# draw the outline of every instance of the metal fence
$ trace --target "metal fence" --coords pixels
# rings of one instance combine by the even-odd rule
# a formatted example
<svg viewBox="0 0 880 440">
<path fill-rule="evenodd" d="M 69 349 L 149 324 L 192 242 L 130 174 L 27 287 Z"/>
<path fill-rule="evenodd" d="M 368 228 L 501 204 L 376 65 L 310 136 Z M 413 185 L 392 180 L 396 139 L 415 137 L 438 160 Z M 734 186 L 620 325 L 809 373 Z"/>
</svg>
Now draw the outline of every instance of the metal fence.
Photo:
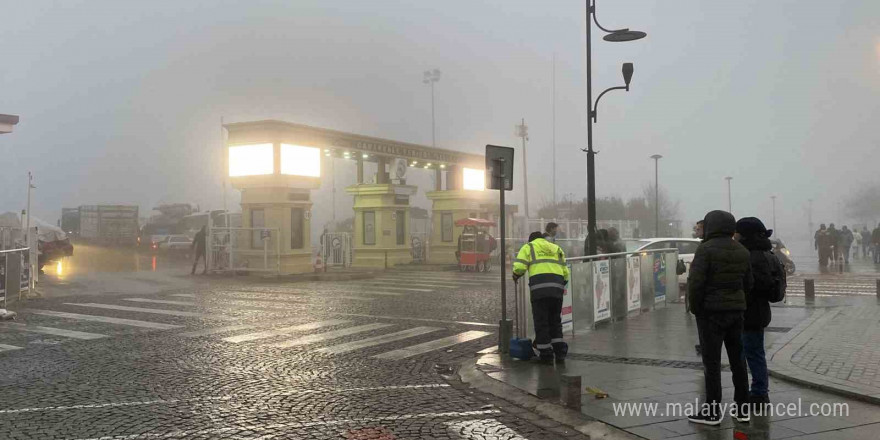
<svg viewBox="0 0 880 440">
<path fill-rule="evenodd" d="M 245 271 L 256 272 L 280 273 L 280 233 L 279 229 L 263 228 L 220 228 L 208 226 L 206 240 L 206 256 L 208 269 L 211 273 Z"/>
<path fill-rule="evenodd" d="M 347 233 L 340 233 L 327 233 L 322 236 L 321 249 L 323 262 L 328 267 L 347 267 L 352 265 L 352 245 L 351 234 Z"/>
<path fill-rule="evenodd" d="M 679 286 L 676 271 L 678 249 L 660 249 L 649 251 L 608 254 L 566 259 L 571 275 L 563 300 L 562 322 L 564 332 L 572 335 L 588 331 L 600 323 L 625 319 L 629 316 L 665 306 L 668 298 L 677 299 L 679 295 Z M 521 338 L 534 333 L 527 275 L 519 280 L 516 291 L 516 334 Z"/>
<path fill-rule="evenodd" d="M 411 252 L 414 263 L 423 263 L 427 261 L 429 238 L 429 232 L 414 232 L 410 234 Z"/>
<path fill-rule="evenodd" d="M 519 218 L 520 225 L 517 231 L 520 235 L 526 236 L 533 231 L 543 231 L 547 223 L 552 222 L 559 224 L 558 232 L 559 232 L 558 238 L 575 239 L 583 240 L 587 235 L 588 229 L 587 224 L 587 220 L 581 219 L 556 219 L 532 218 L 527 220 Z M 613 227 L 617 229 L 621 238 L 636 238 L 639 233 L 639 220 L 597 220 L 597 229 L 607 229 Z"/>
</svg>

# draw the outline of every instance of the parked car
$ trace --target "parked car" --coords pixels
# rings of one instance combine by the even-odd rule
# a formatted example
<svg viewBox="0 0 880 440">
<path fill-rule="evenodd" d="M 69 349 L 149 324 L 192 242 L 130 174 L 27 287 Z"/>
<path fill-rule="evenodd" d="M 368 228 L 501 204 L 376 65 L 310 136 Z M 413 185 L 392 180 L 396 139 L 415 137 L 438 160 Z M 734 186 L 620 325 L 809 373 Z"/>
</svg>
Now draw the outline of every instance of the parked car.
<svg viewBox="0 0 880 440">
<path fill-rule="evenodd" d="M 680 287 L 686 284 L 690 266 L 697 248 L 701 242 L 701 239 L 687 238 L 651 238 L 649 239 L 636 239 L 624 241 L 628 252 L 647 250 L 664 249 L 668 248 L 677 249 L 679 253 L 679 257 L 685 264 L 686 272 L 678 276 Z M 674 266 L 671 270 L 675 270 Z"/>
<path fill-rule="evenodd" d="M 158 243 L 158 250 L 162 252 L 185 252 L 190 250 L 192 242 L 192 239 L 185 235 L 169 235 L 162 241 Z"/>
</svg>

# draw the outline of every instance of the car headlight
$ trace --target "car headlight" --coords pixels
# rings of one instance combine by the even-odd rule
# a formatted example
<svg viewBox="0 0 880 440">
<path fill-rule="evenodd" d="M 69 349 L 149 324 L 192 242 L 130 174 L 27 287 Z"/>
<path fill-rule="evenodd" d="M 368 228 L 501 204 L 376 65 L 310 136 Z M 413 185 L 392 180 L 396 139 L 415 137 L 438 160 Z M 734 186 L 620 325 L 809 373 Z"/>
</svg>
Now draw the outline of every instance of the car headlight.
<svg viewBox="0 0 880 440">
<path fill-rule="evenodd" d="M 790 252 L 787 248 L 783 248 L 782 250 L 781 248 L 781 253 L 785 254 L 785 255 L 790 257 Z"/>
</svg>

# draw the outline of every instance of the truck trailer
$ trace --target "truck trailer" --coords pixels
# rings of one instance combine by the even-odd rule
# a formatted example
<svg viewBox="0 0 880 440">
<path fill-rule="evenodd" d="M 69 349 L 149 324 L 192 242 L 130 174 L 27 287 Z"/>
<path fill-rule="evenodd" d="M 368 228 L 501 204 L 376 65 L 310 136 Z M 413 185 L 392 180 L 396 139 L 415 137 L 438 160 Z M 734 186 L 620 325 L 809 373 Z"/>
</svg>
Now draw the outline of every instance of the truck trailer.
<svg viewBox="0 0 880 440">
<path fill-rule="evenodd" d="M 107 245 L 114 245 L 131 246 L 136 245 L 139 231 L 139 225 L 138 206 L 118 205 L 84 205 L 79 207 L 79 237 L 84 240 Z"/>
</svg>

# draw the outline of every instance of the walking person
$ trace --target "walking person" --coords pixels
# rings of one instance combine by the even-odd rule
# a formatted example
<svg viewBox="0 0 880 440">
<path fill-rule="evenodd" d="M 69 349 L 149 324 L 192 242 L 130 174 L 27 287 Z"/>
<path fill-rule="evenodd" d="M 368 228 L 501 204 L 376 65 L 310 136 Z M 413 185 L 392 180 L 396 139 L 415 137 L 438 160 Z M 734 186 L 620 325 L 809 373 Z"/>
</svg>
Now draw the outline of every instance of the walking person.
<svg viewBox="0 0 880 440">
<path fill-rule="evenodd" d="M 206 248 L 206 226 L 202 226 L 199 232 L 197 232 L 191 245 L 191 250 L 195 249 L 195 257 L 191 272 L 191 275 L 194 275 L 200 258 L 204 260 L 204 269 L 202 275 L 206 274 L 207 269 Z"/>
<path fill-rule="evenodd" d="M 862 242 L 861 241 L 862 249 L 862 255 L 865 259 L 868 257 L 871 246 L 871 232 L 868 230 L 867 225 L 864 225 L 861 232 Z"/>
<path fill-rule="evenodd" d="M 771 295 L 777 287 L 774 276 L 784 276 L 784 268 L 782 274 L 773 273 L 780 270 L 781 264 L 771 265 L 771 258 L 777 258 L 772 253 L 772 244 L 769 238 L 772 234 L 758 218 L 747 217 L 739 220 L 736 224 L 737 239 L 749 252 L 749 258 L 753 281 L 752 288 L 746 297 L 747 308 L 744 314 L 742 339 L 744 355 L 751 375 L 751 387 L 749 393 L 749 400 L 753 407 L 760 405 L 764 409 L 769 402 L 769 379 L 764 344 L 764 330 L 769 324 L 772 318 L 770 304 Z M 758 414 L 764 415 L 763 411 Z"/>
<path fill-rule="evenodd" d="M 859 249 L 862 244 L 862 236 L 859 230 L 855 226 L 852 230 L 853 240 L 852 259 L 859 259 Z"/>
<path fill-rule="evenodd" d="M 513 278 L 515 282 L 528 271 L 529 277 L 529 285 L 535 334 L 534 344 L 540 361 L 547 363 L 564 361 L 568 350 L 568 345 L 563 340 L 561 317 L 562 305 L 565 286 L 569 279 L 569 273 L 562 248 L 544 238 L 542 232 L 532 232 L 529 237 L 529 242 L 521 247 L 513 264 Z"/>
<path fill-rule="evenodd" d="M 832 265 L 836 265 L 839 259 L 840 255 L 840 245 L 839 247 L 840 233 L 836 228 L 834 223 L 831 223 L 826 231 L 827 235 L 827 239 L 829 243 L 830 247 L 830 257 Z"/>
<path fill-rule="evenodd" d="M 819 263 L 820 269 L 827 268 L 828 262 L 831 252 L 831 244 L 829 235 L 827 230 L 825 224 L 820 224 L 820 227 L 814 235 L 814 246 L 818 253 Z"/>
<path fill-rule="evenodd" d="M 690 422 L 709 425 L 719 425 L 723 418 L 721 403 L 722 394 L 721 377 L 721 347 L 726 346 L 733 381 L 735 406 L 732 412 L 736 421 L 749 422 L 748 377 L 743 357 L 742 346 L 743 314 L 747 308 L 746 295 L 751 289 L 752 280 L 749 251 L 733 239 L 736 228 L 736 220 L 729 212 L 717 210 L 708 213 L 704 220 L 705 239 L 697 249 L 689 271 L 687 300 L 691 311 L 696 317 L 702 350 L 706 395 L 699 412 L 687 418 Z"/>
<path fill-rule="evenodd" d="M 843 225 L 841 230 L 838 233 L 838 240 L 837 244 L 839 248 L 838 256 L 839 260 L 842 256 L 844 264 L 849 264 L 849 255 L 851 246 L 854 240 L 854 236 L 851 230 L 848 229 L 847 225 Z"/>
<path fill-rule="evenodd" d="M 874 229 L 872 233 L 871 240 L 873 255 L 873 260 L 875 264 L 880 264 L 880 223 L 875 229 Z"/>
<path fill-rule="evenodd" d="M 554 222 L 549 222 L 545 227 L 544 238 L 551 242 L 555 243 L 557 238 L 558 230 L 558 224 Z"/>
</svg>

